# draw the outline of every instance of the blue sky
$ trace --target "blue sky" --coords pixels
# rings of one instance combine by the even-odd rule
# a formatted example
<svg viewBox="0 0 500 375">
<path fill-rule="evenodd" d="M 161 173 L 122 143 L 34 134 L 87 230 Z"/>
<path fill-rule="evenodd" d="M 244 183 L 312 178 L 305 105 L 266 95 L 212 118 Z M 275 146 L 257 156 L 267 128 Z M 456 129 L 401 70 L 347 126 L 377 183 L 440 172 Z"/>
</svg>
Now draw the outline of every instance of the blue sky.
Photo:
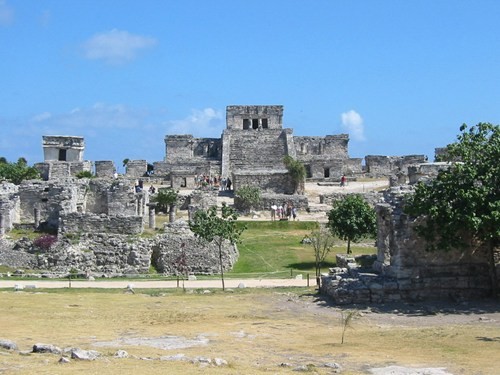
<svg viewBox="0 0 500 375">
<path fill-rule="evenodd" d="M 352 158 L 371 154 L 390 155 L 427 154 L 432 161 L 435 148 L 454 141 L 462 123 L 473 125 L 479 122 L 500 123 L 500 1 L 494 0 L 246 0 L 145 0 L 141 1 L 121 0 L 0 0 L 0 155 L 12 161 L 25 156 L 30 164 L 43 160 L 42 135 L 73 135 L 86 137 L 86 160 L 146 159 L 150 162 L 163 160 L 165 153 L 164 137 L 168 134 L 192 134 L 199 137 L 219 137 L 225 126 L 226 105 L 284 104 L 284 127 L 295 129 L 293 134 L 317 136 L 345 133 L 350 134 L 349 153 Z"/>
</svg>

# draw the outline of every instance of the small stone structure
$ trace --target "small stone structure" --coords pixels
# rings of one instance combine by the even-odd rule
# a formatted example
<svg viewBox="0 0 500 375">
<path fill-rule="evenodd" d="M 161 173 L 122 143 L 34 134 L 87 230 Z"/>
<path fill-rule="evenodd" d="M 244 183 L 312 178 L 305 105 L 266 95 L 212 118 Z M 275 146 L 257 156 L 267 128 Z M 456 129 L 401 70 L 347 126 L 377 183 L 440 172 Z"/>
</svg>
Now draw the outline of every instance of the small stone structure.
<svg viewBox="0 0 500 375">
<path fill-rule="evenodd" d="M 83 137 L 73 136 L 43 136 L 44 162 L 35 164 L 35 166 L 40 172 L 44 180 L 56 179 L 61 178 L 65 178 L 73 176 L 80 172 L 92 170 L 92 162 L 82 160 L 85 146 Z"/>
</svg>

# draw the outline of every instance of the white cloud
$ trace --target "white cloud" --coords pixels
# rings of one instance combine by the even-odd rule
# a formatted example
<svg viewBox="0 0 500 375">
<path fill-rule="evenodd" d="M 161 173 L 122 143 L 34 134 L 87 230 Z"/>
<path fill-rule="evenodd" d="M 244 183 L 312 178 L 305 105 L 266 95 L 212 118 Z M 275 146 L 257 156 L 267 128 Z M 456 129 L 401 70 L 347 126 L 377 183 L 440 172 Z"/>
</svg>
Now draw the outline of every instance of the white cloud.
<svg viewBox="0 0 500 375">
<path fill-rule="evenodd" d="M 41 128 L 47 132 L 53 132 L 71 134 L 92 129 L 100 130 L 98 129 L 127 129 L 142 128 L 147 125 L 148 121 L 149 112 L 144 110 L 130 108 L 121 104 L 111 105 L 103 103 L 97 103 L 90 107 L 75 108 L 65 113 L 53 114 L 49 112 L 43 112 L 32 117 L 31 121 L 36 128 Z"/>
<path fill-rule="evenodd" d="M 49 112 L 44 112 L 34 116 L 32 119 L 33 122 L 41 122 L 46 120 L 52 117 L 51 113 Z"/>
<path fill-rule="evenodd" d="M 97 34 L 92 37 L 83 44 L 83 50 L 85 58 L 93 60 L 101 60 L 110 64 L 121 64 L 133 60 L 141 50 L 153 47 L 157 42 L 154 38 L 130 34 L 129 32 L 114 29 L 110 31 Z"/>
<path fill-rule="evenodd" d="M 192 134 L 198 137 L 220 137 L 224 125 L 222 112 L 216 110 L 211 108 L 204 108 L 206 109 L 199 110 L 193 109 L 191 114 L 184 119 L 171 121 L 169 123 L 169 134 Z"/>
<path fill-rule="evenodd" d="M 0 26 L 8 26 L 13 23 L 14 19 L 14 12 L 13 8 L 10 7 L 5 0 L 0 0 Z"/>
<path fill-rule="evenodd" d="M 358 141 L 363 141 L 366 139 L 364 133 L 364 127 L 363 120 L 360 114 L 353 110 L 349 111 L 341 114 L 341 120 L 342 126 L 349 134 L 352 139 Z"/>
</svg>

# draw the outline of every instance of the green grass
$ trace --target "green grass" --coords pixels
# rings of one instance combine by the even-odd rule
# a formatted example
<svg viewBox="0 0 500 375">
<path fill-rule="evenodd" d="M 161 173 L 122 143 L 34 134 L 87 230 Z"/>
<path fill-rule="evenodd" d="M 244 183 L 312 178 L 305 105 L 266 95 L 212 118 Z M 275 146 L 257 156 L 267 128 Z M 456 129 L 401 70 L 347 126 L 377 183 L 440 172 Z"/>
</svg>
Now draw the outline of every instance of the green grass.
<svg viewBox="0 0 500 375">
<path fill-rule="evenodd" d="M 232 271 L 227 273 L 228 277 L 270 278 L 277 277 L 287 277 L 299 274 L 314 273 L 314 252 L 311 246 L 300 243 L 303 238 L 317 228 L 317 222 L 289 222 L 285 221 L 271 222 L 241 222 L 241 225 L 246 225 L 247 229 L 242 233 L 241 242 L 238 246 L 240 256 Z M 345 253 L 346 249 L 345 243 L 339 240 L 328 256 L 323 265 L 322 270 L 335 266 L 335 253 Z M 366 247 L 352 246 L 353 254 L 372 254 L 376 251 L 374 247 Z"/>
</svg>

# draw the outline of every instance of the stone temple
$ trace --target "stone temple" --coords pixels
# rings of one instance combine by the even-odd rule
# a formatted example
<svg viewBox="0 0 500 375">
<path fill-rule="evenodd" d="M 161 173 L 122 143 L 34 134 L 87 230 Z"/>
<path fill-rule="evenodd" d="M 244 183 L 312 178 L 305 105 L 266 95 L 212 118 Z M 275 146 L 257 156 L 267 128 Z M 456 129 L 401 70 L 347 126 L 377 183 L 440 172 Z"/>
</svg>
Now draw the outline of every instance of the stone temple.
<svg viewBox="0 0 500 375">
<path fill-rule="evenodd" d="M 361 173 L 361 159 L 351 159 L 348 155 L 348 134 L 328 135 L 323 137 L 301 136 L 293 136 L 293 129 L 283 128 L 283 105 L 233 105 L 226 108 L 226 128 L 223 132 L 221 138 L 195 138 L 191 135 L 169 135 L 165 136 L 166 156 L 165 161 L 154 163 L 155 175 L 170 175 L 173 187 L 194 187 L 194 176 L 199 175 L 218 175 L 231 178 L 235 189 L 239 186 L 257 186 L 266 191 L 284 194 L 293 194 L 293 185 L 289 179 L 283 160 L 288 155 L 300 161 L 305 165 L 308 178 L 320 179 L 331 178 L 340 179 L 342 174 Z"/>
</svg>

